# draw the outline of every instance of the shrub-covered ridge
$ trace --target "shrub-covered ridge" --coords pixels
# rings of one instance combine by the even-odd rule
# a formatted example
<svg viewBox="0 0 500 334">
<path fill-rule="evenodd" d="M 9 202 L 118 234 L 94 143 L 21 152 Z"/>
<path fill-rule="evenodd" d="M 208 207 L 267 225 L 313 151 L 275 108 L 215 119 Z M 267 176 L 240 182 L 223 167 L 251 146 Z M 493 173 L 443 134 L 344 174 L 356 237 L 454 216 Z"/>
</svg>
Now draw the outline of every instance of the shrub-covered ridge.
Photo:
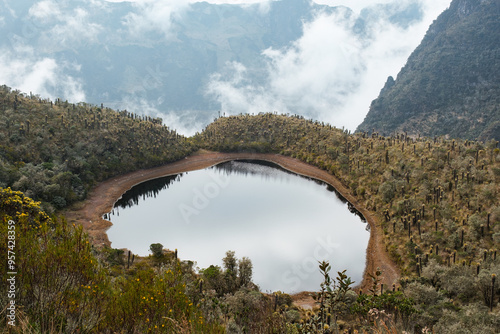
<svg viewBox="0 0 500 334">
<path fill-rule="evenodd" d="M 329 125 L 294 116 L 272 114 L 244 115 L 220 118 L 194 137 L 187 139 L 161 125 L 161 121 L 91 106 L 45 101 L 33 96 L 28 97 L 3 87 L 0 126 L 0 183 L 25 193 L 2 188 L 0 197 L 1 235 L 6 235 L 10 218 L 16 223 L 19 251 L 16 260 L 20 270 L 17 298 L 19 331 L 52 332 L 141 333 L 145 332 L 254 333 L 329 333 L 349 329 L 372 332 L 420 332 L 433 329 L 440 333 L 494 333 L 500 324 L 498 307 L 499 285 L 494 279 L 500 272 L 497 254 L 500 241 L 500 209 L 499 204 L 500 152 L 495 141 L 485 143 L 443 138 L 414 138 L 401 133 L 387 138 L 374 133 L 351 134 Z M 307 312 L 297 309 L 286 294 L 276 293 L 272 296 L 261 294 L 248 277 L 249 259 L 238 260 L 228 251 L 223 268 L 212 266 L 196 272 L 191 261 L 178 261 L 173 253 L 152 244 L 153 255 L 147 258 L 136 258 L 116 249 L 94 249 L 81 227 L 68 225 L 64 220 L 48 216 L 41 208 L 50 212 L 83 198 L 92 185 L 111 176 L 180 159 L 198 148 L 227 152 L 243 151 L 276 153 L 297 158 L 334 174 L 376 218 L 384 235 L 387 250 L 405 275 L 395 286 L 380 286 L 381 273 L 373 273 L 373 287 L 359 295 L 353 292 L 345 274 L 330 278 L 328 263 L 320 264 L 325 281 L 316 294 L 317 308 Z M 1 262 L 7 263 L 7 237 L 0 241 Z M 6 284 L 0 287 L 2 306 L 7 303 Z"/>
<path fill-rule="evenodd" d="M 22 191 L 27 195 L 42 202 L 42 206 L 46 211 L 51 212 L 83 199 L 92 186 L 99 182 L 116 175 L 135 170 L 155 166 L 180 159 L 192 152 L 193 148 L 187 139 L 162 124 L 162 119 L 141 116 L 125 111 L 115 111 L 103 106 L 94 106 L 83 103 L 73 104 L 58 100 L 54 103 L 34 95 L 26 95 L 2 85 L 0 92 L 0 186 Z"/>
<path fill-rule="evenodd" d="M 382 137 L 377 134 L 357 133 L 353 135 L 329 125 L 297 117 L 272 114 L 262 114 L 257 116 L 242 115 L 222 118 L 211 124 L 197 137 L 200 145 L 208 149 L 223 151 L 242 151 L 273 152 L 294 157 L 328 171 L 339 179 L 361 203 L 377 216 L 387 241 L 387 250 L 402 269 L 404 274 L 417 274 L 418 268 L 433 258 L 444 264 L 465 262 L 467 266 L 477 264 L 489 258 L 494 258 L 500 242 L 500 204 L 498 200 L 500 175 L 500 150 L 496 141 L 485 143 L 456 139 L 432 138 L 412 138 L 402 133 L 392 137 Z"/>
</svg>

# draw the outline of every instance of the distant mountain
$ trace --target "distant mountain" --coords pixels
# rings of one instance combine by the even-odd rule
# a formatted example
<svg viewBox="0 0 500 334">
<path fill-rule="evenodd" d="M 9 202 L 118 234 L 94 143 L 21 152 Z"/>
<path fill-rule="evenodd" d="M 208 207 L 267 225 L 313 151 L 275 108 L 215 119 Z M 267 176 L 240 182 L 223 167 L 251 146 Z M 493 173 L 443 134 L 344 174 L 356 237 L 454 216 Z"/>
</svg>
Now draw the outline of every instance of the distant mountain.
<svg viewBox="0 0 500 334">
<path fill-rule="evenodd" d="M 72 64 L 64 69 L 68 74 L 82 79 L 86 101 L 123 109 L 145 102 L 160 110 L 213 111 L 205 119 L 212 120 L 219 105 L 204 96 L 204 86 L 214 72 L 221 71 L 227 62 L 237 61 L 249 68 L 256 80 L 266 65 L 262 63 L 261 52 L 269 47 L 282 48 L 302 35 L 302 22 L 310 21 L 318 10 L 333 10 L 326 6 L 319 5 L 307 0 L 271 1 L 268 9 L 257 5 L 216 5 L 205 2 L 194 3 L 182 9 L 171 9 L 168 4 L 149 3 L 144 5 L 126 2 L 112 3 L 101 1 L 70 2 L 45 0 L 37 3 L 22 1 L 11 3 L 9 8 L 0 9 L 1 27 L 0 46 L 7 46 L 10 50 L 26 46 L 33 47 L 38 55 L 54 58 L 58 64 Z"/>
<path fill-rule="evenodd" d="M 469 139 L 487 140 L 493 138 L 500 141 L 500 2 L 496 0 L 454 0 L 446 11 L 442 13 L 430 27 L 420 46 L 414 51 L 395 80 L 389 77 L 378 98 L 372 102 L 369 112 L 362 124 L 358 127 L 357 131 L 376 131 L 386 135 L 396 132 L 408 132 L 408 134 L 429 136 L 444 135 Z"/>
<path fill-rule="evenodd" d="M 349 9 L 316 4 L 309 0 L 292 0 L 270 1 L 266 4 L 242 5 L 217 5 L 204 2 L 180 5 L 173 2 L 115 3 L 98 0 L 80 2 L 51 0 L 31 1 L 22 0 L 13 2 L 6 2 L 0 8 L 0 61 L 7 66 L 0 65 L 0 81 L 6 75 L 4 70 L 15 71 L 10 77 L 22 77 L 26 80 L 37 80 L 30 73 L 35 71 L 53 86 L 46 90 L 53 98 L 58 97 L 75 102 L 80 98 L 87 102 L 157 116 L 158 111 L 165 114 L 172 113 L 180 118 L 182 123 L 210 123 L 221 108 L 220 103 L 206 94 L 206 88 L 214 73 L 224 73 L 228 62 L 239 62 L 246 68 L 245 78 L 257 86 L 263 86 L 268 79 L 266 58 L 261 53 L 268 48 L 279 50 L 288 48 L 303 35 L 303 23 L 312 21 L 319 13 L 340 13 L 334 17 L 348 26 L 352 13 Z M 386 4 L 374 6 L 363 10 L 351 28 L 360 39 L 370 39 L 370 22 L 376 21 L 380 12 L 390 13 L 389 22 L 402 28 L 422 18 L 422 9 L 416 0 L 409 5 Z M 41 64 L 50 65 L 58 76 L 54 78 L 43 71 Z M 13 82 L 0 82 L 17 88 Z M 36 90 L 43 96 L 44 87 Z M 80 94 L 67 94 L 76 91 Z"/>
</svg>

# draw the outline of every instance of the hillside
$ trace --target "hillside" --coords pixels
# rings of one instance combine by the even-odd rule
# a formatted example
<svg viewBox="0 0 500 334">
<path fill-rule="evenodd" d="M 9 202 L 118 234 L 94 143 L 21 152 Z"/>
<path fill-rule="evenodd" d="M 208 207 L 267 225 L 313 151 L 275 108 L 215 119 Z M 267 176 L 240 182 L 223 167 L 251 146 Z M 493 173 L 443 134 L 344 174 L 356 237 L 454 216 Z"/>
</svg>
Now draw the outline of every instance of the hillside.
<svg viewBox="0 0 500 334">
<path fill-rule="evenodd" d="M 444 135 L 455 138 L 487 140 L 493 138 L 500 140 L 500 77 L 496 74 L 500 73 L 500 3 L 492 0 L 453 0 L 449 9 L 442 13 L 430 27 L 420 46 L 413 52 L 395 80 L 389 77 L 378 98 L 372 102 L 369 112 L 362 124 L 358 127 L 358 131 L 376 131 L 384 135 L 388 135 L 398 132 L 431 137 Z"/>
<path fill-rule="evenodd" d="M 52 4 L 51 10 L 46 10 L 47 2 L 17 1 L 2 13 L 5 23 L 0 40 L 0 44 L 10 50 L 21 44 L 35 48 L 36 52 L 55 61 L 65 75 L 73 77 L 75 86 L 81 83 L 80 89 L 85 95 L 85 101 L 97 104 L 103 103 L 114 108 L 143 108 L 154 100 L 158 111 L 173 110 L 184 110 L 177 116 L 182 117 L 190 110 L 186 123 L 194 119 L 208 123 L 220 108 L 217 102 L 207 99 L 204 93 L 204 86 L 210 79 L 210 75 L 223 70 L 227 62 L 238 61 L 253 71 L 252 78 L 258 80 L 263 64 L 260 55 L 262 51 L 270 47 L 280 48 L 299 38 L 302 32 L 302 22 L 311 20 L 315 11 L 326 7 L 313 4 L 306 0 L 286 0 L 271 3 L 268 11 L 260 9 L 259 4 L 247 6 L 224 4 L 216 5 L 205 2 L 188 4 L 115 2 L 99 1 L 88 3 L 57 2 Z M 55 96 L 68 96 L 70 89 L 61 85 L 52 89 Z M 69 24 L 66 17 L 76 17 L 74 24 Z M 68 64 L 77 64 L 82 70 L 77 70 Z"/>
<path fill-rule="evenodd" d="M 499 204 L 500 152 L 497 140 L 485 143 L 462 140 L 449 140 L 443 137 L 429 138 L 413 138 L 401 133 L 388 137 L 365 133 L 349 134 L 330 125 L 296 116 L 262 114 L 257 116 L 244 115 L 218 119 L 196 137 L 201 147 L 226 152 L 272 152 L 294 157 L 325 170 L 335 176 L 378 221 L 377 225 L 384 237 L 387 252 L 401 269 L 403 278 L 399 282 L 406 296 L 414 299 L 417 314 L 412 314 L 413 325 L 431 326 L 439 333 L 454 333 L 444 323 L 452 318 L 457 324 L 467 320 L 460 318 L 467 309 L 483 313 L 480 300 L 487 304 L 493 301 L 485 292 L 493 274 L 500 274 L 499 260 L 497 256 L 500 243 L 500 208 Z M 482 331 L 469 324 L 461 323 L 473 333 Z M 433 291 L 433 297 L 418 296 Z M 495 322 L 500 320 L 497 313 Z"/>
<path fill-rule="evenodd" d="M 448 140 L 442 137 L 413 139 L 402 133 L 392 137 L 384 137 L 362 133 L 351 135 L 330 125 L 298 117 L 270 114 L 255 115 L 222 118 L 211 124 L 196 139 L 201 147 L 223 152 L 245 152 L 278 153 L 299 159 L 329 172 L 342 182 L 362 204 L 378 218 L 386 236 L 388 251 L 403 270 L 403 276 L 416 273 L 416 258 L 432 256 L 436 246 L 440 249 L 439 260 L 445 262 L 455 253 L 464 255 L 459 259 L 470 263 L 479 262 L 486 251 L 497 248 L 500 241 L 500 225 L 492 223 L 500 221 L 500 207 L 498 202 L 500 169 L 498 141 L 485 143 L 462 140 Z M 477 245 L 464 252 L 460 251 L 466 243 Z"/>
<path fill-rule="evenodd" d="M 42 203 L 42 208 L 49 213 L 73 203 L 84 199 L 88 190 L 97 183 L 113 176 L 137 169 L 151 167 L 177 160 L 191 153 L 193 149 L 187 139 L 162 124 L 162 119 L 138 116 L 124 110 L 119 112 L 102 106 L 89 105 L 85 103 L 73 104 L 59 100 L 53 102 L 34 95 L 26 96 L 18 91 L 14 91 L 3 85 L 0 89 L 0 187 L 11 187 Z"/>
<path fill-rule="evenodd" d="M 387 327 L 394 332 L 420 333 L 426 328 L 441 333 L 495 333 L 500 326 L 499 285 L 495 279 L 500 273 L 499 247 L 500 243 L 500 151 L 497 141 L 479 142 L 460 139 L 413 137 L 401 133 L 388 137 L 362 132 L 354 135 L 330 125 L 296 116 L 272 114 L 244 115 L 219 118 L 194 137 L 185 139 L 163 125 L 159 119 L 144 119 L 123 111 L 116 111 L 100 106 L 43 100 L 36 96 L 25 96 L 4 86 L 1 90 L 0 134 L 2 138 L 0 180 L 0 235 L 11 235 L 9 226 L 16 226 L 15 262 L 21 273 L 17 278 L 19 332 L 160 333 L 269 333 L 326 333 L 351 329 L 361 332 L 383 332 Z M 401 270 L 402 278 L 392 286 L 380 285 L 384 273 L 377 270 L 370 272 L 373 284 L 359 293 L 352 291 L 352 281 L 342 273 L 332 274 L 327 263 L 319 265 L 325 281 L 313 295 L 318 302 L 314 310 L 304 311 L 292 305 L 290 296 L 277 292 L 271 295 L 260 292 L 251 282 L 251 265 L 247 259 L 238 260 L 229 251 L 223 261 L 225 267 L 211 266 L 196 273 L 192 261 L 180 261 L 160 244 L 151 244 L 152 255 L 144 258 L 129 256 L 122 250 L 93 245 L 80 225 L 67 224 L 65 218 L 55 218 L 61 208 L 82 200 L 93 186 L 114 175 L 176 161 L 198 149 L 226 152 L 256 152 L 280 154 L 298 159 L 332 174 L 357 202 L 375 218 L 373 231 L 380 234 L 388 254 Z M 1 238 L 0 245 L 1 260 L 8 264 L 9 238 Z M 0 300 L 3 306 L 9 302 L 8 284 L 0 286 Z M 3 270 L 1 276 L 5 283 L 8 274 Z M 6 318 L 2 316 L 0 326 L 4 328 Z"/>
<path fill-rule="evenodd" d="M 316 4 L 313 0 L 281 0 L 249 5 L 241 1 L 225 4 L 185 1 L 113 1 L 99 0 L 79 2 L 46 0 L 42 1 L 17 0 L 0 7 L 0 47 L 3 51 L 0 60 L 0 82 L 26 92 L 32 91 L 47 97 L 67 99 L 73 102 L 83 101 L 96 105 L 104 104 L 115 109 L 126 109 L 137 114 L 162 117 L 171 125 L 175 121 L 177 130 L 191 133 L 211 122 L 220 110 L 227 113 L 238 112 L 224 101 L 233 95 L 221 89 L 220 84 L 230 84 L 243 93 L 246 86 L 269 87 L 274 75 L 270 68 L 279 67 L 276 56 L 270 57 L 269 49 L 284 56 L 299 48 L 307 26 L 319 16 L 333 14 L 327 21 L 353 38 L 353 47 L 360 43 L 364 46 L 371 45 L 378 36 L 377 28 L 381 20 L 395 29 L 402 30 L 415 26 L 424 19 L 424 5 L 419 1 L 368 6 L 359 16 L 347 8 Z M 341 79 L 331 73 L 328 86 L 343 94 L 353 92 L 361 85 L 360 78 Z M 338 58 L 340 51 L 351 53 L 351 42 L 339 40 L 339 50 L 331 45 L 323 50 Z M 307 112 L 296 99 L 289 99 L 287 109 Z M 337 61 L 314 51 L 313 43 L 310 52 L 321 56 L 320 64 Z M 347 62 L 346 66 L 365 71 L 360 59 L 353 64 Z M 245 68 L 242 82 L 234 83 L 241 68 Z M 308 61 L 304 58 L 305 64 L 298 66 L 299 71 L 306 70 Z M 325 88 L 323 95 L 329 96 L 333 90 Z M 331 40 L 318 36 L 324 45 Z M 269 110 L 275 110 L 274 103 L 269 103 Z M 315 56 L 311 61 L 318 63 Z M 404 52 L 411 52 L 406 46 Z M 280 89 L 280 96 L 286 92 Z"/>
</svg>

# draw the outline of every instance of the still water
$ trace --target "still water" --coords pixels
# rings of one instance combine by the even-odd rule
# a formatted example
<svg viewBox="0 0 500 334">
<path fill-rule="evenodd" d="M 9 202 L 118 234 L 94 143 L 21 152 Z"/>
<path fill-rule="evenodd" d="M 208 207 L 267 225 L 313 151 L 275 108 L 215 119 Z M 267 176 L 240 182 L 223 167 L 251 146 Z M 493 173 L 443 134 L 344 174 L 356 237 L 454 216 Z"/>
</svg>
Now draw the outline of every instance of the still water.
<svg viewBox="0 0 500 334">
<path fill-rule="evenodd" d="M 134 253 L 144 256 L 149 254 L 149 244 L 158 243 L 171 250 L 178 249 L 179 259 L 195 261 L 198 268 L 207 268 L 212 264 L 222 266 L 222 260 L 227 250 L 233 250 L 238 258 L 249 257 L 253 265 L 253 281 L 264 291 L 283 291 L 289 293 L 304 291 L 317 291 L 322 280 L 318 267 L 318 261 L 328 260 L 332 266 L 332 274 L 345 269 L 350 277 L 359 283 L 364 271 L 369 232 L 367 223 L 356 214 L 350 205 L 327 184 L 291 173 L 271 164 L 239 161 L 231 161 L 210 168 L 149 181 L 136 186 L 122 196 L 110 216 L 113 225 L 107 232 L 113 248 L 128 248 Z"/>
</svg>

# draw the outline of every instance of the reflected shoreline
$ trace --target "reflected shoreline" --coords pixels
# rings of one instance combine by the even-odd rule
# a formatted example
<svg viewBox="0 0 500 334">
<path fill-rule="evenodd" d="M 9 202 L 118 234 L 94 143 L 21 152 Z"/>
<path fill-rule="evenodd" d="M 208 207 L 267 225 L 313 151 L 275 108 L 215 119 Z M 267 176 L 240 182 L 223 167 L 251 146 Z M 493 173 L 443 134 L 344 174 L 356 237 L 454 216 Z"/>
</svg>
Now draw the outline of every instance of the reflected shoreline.
<svg viewBox="0 0 500 334">
<path fill-rule="evenodd" d="M 170 249 L 179 249 L 183 260 L 196 261 L 201 268 L 217 265 L 225 252 L 231 250 L 251 259 L 255 267 L 255 282 L 265 290 L 295 292 L 320 287 L 317 265 L 318 261 L 329 260 L 335 272 L 347 269 L 353 279 L 358 282 L 362 279 L 364 269 L 366 265 L 366 252 L 369 236 L 366 222 L 352 213 L 348 206 L 326 182 L 297 174 L 282 168 L 273 163 L 246 159 L 237 161 L 229 161 L 191 173 L 176 174 L 141 183 L 126 192 L 115 204 L 116 216 L 112 216 L 113 228 L 108 231 L 108 236 L 116 248 L 126 248 L 141 256 L 147 256 L 149 244 L 159 243 Z M 213 197 L 206 189 L 216 190 Z M 139 221 L 141 228 L 137 228 Z"/>
<path fill-rule="evenodd" d="M 335 176 L 323 170 L 295 158 L 278 154 L 245 152 L 235 153 L 225 153 L 202 150 L 180 160 L 157 167 L 139 170 L 122 175 L 117 176 L 100 183 L 91 190 L 86 200 L 64 212 L 69 222 L 82 225 L 96 247 L 112 247 L 106 232 L 113 224 L 102 218 L 104 214 L 111 211 L 115 202 L 125 192 L 137 184 L 160 177 L 202 169 L 227 161 L 244 159 L 269 161 L 274 162 L 282 167 L 298 174 L 325 181 L 339 191 L 366 219 L 370 228 L 370 237 L 366 257 L 366 267 L 362 282 L 359 287 L 364 290 L 371 286 L 370 274 L 379 269 L 384 272 L 382 283 L 387 286 L 397 282 L 400 276 L 400 269 L 388 255 L 383 237 L 383 232 L 376 217 L 376 213 L 368 210 L 362 201 L 355 197 L 345 185 Z"/>
<path fill-rule="evenodd" d="M 167 189 L 175 182 L 179 182 L 186 172 L 177 174 L 169 175 L 145 181 L 135 185 L 120 196 L 113 206 L 113 210 L 103 215 L 103 218 L 109 220 L 115 209 L 131 207 L 138 204 L 140 198 L 156 197 L 160 191 Z M 245 175 L 250 174 L 261 174 L 261 171 L 257 172 L 247 169 L 241 169 L 236 167 L 231 163 L 236 161 L 246 163 L 270 167 L 281 171 L 290 175 L 294 175 L 307 180 L 314 182 L 319 185 L 325 187 L 329 192 L 333 192 L 342 203 L 347 205 L 349 211 L 359 217 L 364 223 L 368 222 L 361 212 L 357 210 L 355 206 L 350 203 L 337 189 L 325 181 L 300 174 L 285 168 L 276 163 L 270 161 L 255 159 L 235 159 L 216 164 L 206 169 L 217 169 L 231 173 L 240 173 Z"/>
</svg>

